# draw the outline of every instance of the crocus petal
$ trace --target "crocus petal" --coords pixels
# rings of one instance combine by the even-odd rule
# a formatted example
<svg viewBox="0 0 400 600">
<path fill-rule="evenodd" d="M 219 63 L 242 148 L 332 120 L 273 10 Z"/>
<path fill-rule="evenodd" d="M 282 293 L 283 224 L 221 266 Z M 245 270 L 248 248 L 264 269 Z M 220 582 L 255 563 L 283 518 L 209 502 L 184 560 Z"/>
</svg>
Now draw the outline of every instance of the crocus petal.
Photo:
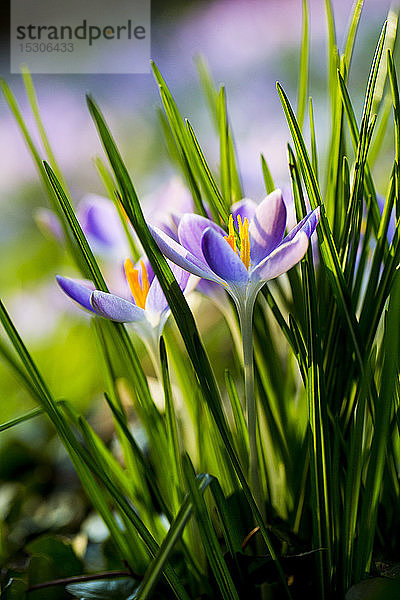
<svg viewBox="0 0 400 600">
<path fill-rule="evenodd" d="M 143 255 L 138 261 L 135 265 L 134 268 L 138 270 L 138 275 L 140 286 L 143 287 L 143 278 L 142 267 L 141 263 L 143 262 L 145 267 L 149 284 L 150 284 L 150 286 L 154 279 L 154 272 L 150 262 L 146 255 Z"/>
<path fill-rule="evenodd" d="M 132 303 L 118 296 L 100 291 L 96 290 L 90 295 L 90 302 L 95 312 L 101 316 L 110 320 L 120 322 L 130 322 L 141 321 L 145 319 L 145 315 L 144 310 Z"/>
<path fill-rule="evenodd" d="M 243 223 L 246 217 L 250 223 L 254 217 L 257 207 L 257 203 L 250 199 L 245 198 L 233 204 L 231 208 L 231 213 L 236 223 L 237 217 L 239 214 Z"/>
<path fill-rule="evenodd" d="M 168 304 L 157 278 L 154 278 L 149 290 L 146 300 L 145 309 L 155 313 L 156 312 L 161 312 L 168 308 Z M 189 272 L 168 261 L 170 267 L 183 293 L 184 292 L 190 276 Z"/>
<path fill-rule="evenodd" d="M 58 275 L 57 274 L 56 279 L 59 285 L 64 292 L 81 306 L 90 312 L 94 312 L 92 307 L 90 303 L 90 296 L 94 289 L 94 286 L 92 282 L 84 280 L 75 280 L 70 278 L 66 278 Z"/>
<path fill-rule="evenodd" d="M 78 214 L 83 228 L 86 234 L 99 244 L 111 247 L 115 247 L 120 246 L 125 238 L 123 229 L 117 212 L 111 201 L 93 194 L 89 194 L 84 197 L 79 207 Z"/>
<path fill-rule="evenodd" d="M 289 233 L 284 239 L 283 242 L 284 243 L 291 241 L 300 230 L 305 233 L 309 239 L 316 227 L 318 223 L 320 215 L 320 207 L 317 207 L 299 222 Z"/>
<path fill-rule="evenodd" d="M 286 225 L 286 207 L 284 203 L 281 191 L 277 189 L 267 196 L 256 209 L 253 220 L 250 223 L 249 229 L 250 239 L 250 248 L 251 262 L 255 265 L 265 258 L 268 255 L 281 243 Z"/>
<path fill-rule="evenodd" d="M 304 231 L 299 231 L 291 241 L 281 244 L 254 269 L 251 273 L 251 279 L 254 281 L 265 281 L 273 279 L 284 273 L 290 269 L 302 259 L 307 250 L 309 239 L 307 235 Z"/>
<path fill-rule="evenodd" d="M 248 271 L 239 257 L 224 238 L 212 228 L 207 228 L 203 235 L 202 242 L 202 248 L 203 254 L 209 266 L 220 278 L 229 283 L 246 283 L 249 279 Z"/>
<path fill-rule="evenodd" d="M 149 226 L 149 229 L 153 237 L 161 251 L 164 255 L 177 265 L 195 275 L 216 281 L 219 281 L 219 279 L 206 264 L 202 262 L 190 252 L 174 240 L 168 236 L 158 228 Z"/>
<path fill-rule="evenodd" d="M 211 228 L 221 236 L 225 236 L 226 232 L 220 227 L 212 221 L 202 216 L 193 213 L 191 214 L 185 214 L 180 221 L 178 229 L 178 235 L 181 245 L 206 264 L 203 256 L 202 247 L 202 236 L 207 228 Z"/>
<path fill-rule="evenodd" d="M 160 313 L 169 307 L 165 296 L 163 292 L 160 284 L 156 278 L 155 278 L 150 286 L 148 294 L 146 299 L 145 310 L 154 313 Z"/>
</svg>

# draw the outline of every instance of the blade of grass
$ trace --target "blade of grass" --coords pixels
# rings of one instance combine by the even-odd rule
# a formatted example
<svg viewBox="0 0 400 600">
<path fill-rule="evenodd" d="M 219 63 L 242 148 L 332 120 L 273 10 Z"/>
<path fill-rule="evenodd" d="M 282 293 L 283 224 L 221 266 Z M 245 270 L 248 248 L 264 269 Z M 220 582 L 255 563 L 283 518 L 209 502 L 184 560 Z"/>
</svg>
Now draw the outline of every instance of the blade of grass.
<svg viewBox="0 0 400 600">
<path fill-rule="evenodd" d="M 300 129 L 303 129 L 304 120 L 308 90 L 309 62 L 309 40 L 308 15 L 309 9 L 307 0 L 303 0 L 302 5 L 302 37 L 300 55 L 300 63 L 298 87 L 297 108 L 297 118 Z"/>
<path fill-rule="evenodd" d="M 263 154 L 261 154 L 261 163 L 264 180 L 265 185 L 267 193 L 268 194 L 275 190 L 275 185 L 272 176 L 265 158 Z"/>
<path fill-rule="evenodd" d="M 162 383 L 164 392 L 165 404 L 165 412 L 167 436 L 169 445 L 171 472 L 169 478 L 170 484 L 174 491 L 173 497 L 174 499 L 173 507 L 178 507 L 182 499 L 182 495 L 181 482 L 183 482 L 183 471 L 176 416 L 175 411 L 169 374 L 167 354 L 163 337 L 161 335 L 159 349 L 162 374 Z"/>
<path fill-rule="evenodd" d="M 363 7 L 364 3 L 364 0 L 355 0 L 353 7 L 353 11 L 349 23 L 347 34 L 345 39 L 344 58 L 345 72 L 347 75 L 349 74 L 351 62 L 353 54 L 355 40 Z"/>
<path fill-rule="evenodd" d="M 388 430 L 392 413 L 396 382 L 399 375 L 398 368 L 400 357 L 400 349 L 398 332 L 400 327 L 400 314 L 398 308 L 400 304 L 400 280 L 398 274 L 392 291 L 385 321 L 384 348 L 384 359 L 378 403 L 377 407 L 373 439 L 371 449 L 371 455 L 366 476 L 365 488 L 363 497 L 359 527 L 359 536 L 357 546 L 357 553 L 355 557 L 355 567 L 354 580 L 357 581 L 370 570 L 373 542 L 376 534 L 378 506 L 384 469 Z"/>
<path fill-rule="evenodd" d="M 221 550 L 220 545 L 207 510 L 204 499 L 199 490 L 194 470 L 189 458 L 186 454 L 186 459 L 184 462 L 184 469 L 186 478 L 190 493 L 190 497 L 193 503 L 194 511 L 196 515 L 201 537 L 211 569 L 214 575 L 221 595 L 224 600 L 240 600 L 234 583 L 228 569 Z"/>
<path fill-rule="evenodd" d="M 21 415 L 1 424 L 0 425 L 0 432 L 7 430 L 19 424 L 30 420 L 40 415 L 44 414 L 44 409 L 40 408 L 36 408 L 28 412 L 23 415 Z"/>
<path fill-rule="evenodd" d="M 162 571 L 174 548 L 181 538 L 185 527 L 193 512 L 193 505 L 188 495 L 186 496 L 160 547 L 159 551 L 150 564 L 140 585 L 131 600 L 144 600 L 149 597 L 161 575 Z M 211 477 L 207 475 L 198 480 L 199 489 L 199 493 L 203 494 L 212 481 Z"/>
<path fill-rule="evenodd" d="M 348 325 L 352 341 L 360 368 L 363 369 L 363 354 L 361 350 L 358 323 L 351 306 L 350 294 L 345 282 L 341 269 L 336 248 L 325 212 L 316 178 L 308 154 L 306 147 L 294 114 L 289 102 L 281 86 L 277 84 L 278 92 L 280 96 L 289 125 L 295 145 L 298 160 L 302 173 L 312 208 L 321 207 L 320 226 L 317 230 L 321 251 L 327 271 L 340 311 Z"/>
<path fill-rule="evenodd" d="M 67 185 L 63 177 L 48 139 L 47 135 L 41 116 L 35 88 L 33 82 L 29 69 L 24 65 L 21 69 L 22 76 L 26 92 L 31 109 L 37 126 L 44 149 L 48 160 L 53 166 L 55 173 L 65 189 L 67 189 Z"/>
</svg>

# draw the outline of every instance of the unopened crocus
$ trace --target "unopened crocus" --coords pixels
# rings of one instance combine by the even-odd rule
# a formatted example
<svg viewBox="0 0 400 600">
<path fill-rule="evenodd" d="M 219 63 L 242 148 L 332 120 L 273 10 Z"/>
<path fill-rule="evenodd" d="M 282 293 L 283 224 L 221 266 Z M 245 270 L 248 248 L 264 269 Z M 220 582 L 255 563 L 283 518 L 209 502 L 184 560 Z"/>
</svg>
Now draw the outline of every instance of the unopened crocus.
<svg viewBox="0 0 400 600">
<path fill-rule="evenodd" d="M 245 199 L 234 205 L 229 219 L 228 233 L 212 221 L 196 214 L 185 214 L 180 221 L 178 228 L 178 242 L 159 229 L 153 228 L 152 233 L 159 247 L 166 257 L 191 273 L 221 285 L 230 293 L 237 307 L 241 328 L 243 351 L 248 430 L 249 434 L 249 477 L 260 508 L 262 503 L 258 470 L 257 444 L 256 440 L 257 420 L 254 385 L 252 330 L 252 319 L 254 303 L 259 291 L 266 282 L 275 278 L 288 271 L 303 258 L 308 248 L 309 240 L 317 225 L 319 218 L 319 207 L 311 212 L 284 237 L 287 217 L 286 207 L 280 190 L 275 190 L 258 205 L 253 201 Z"/>
</svg>

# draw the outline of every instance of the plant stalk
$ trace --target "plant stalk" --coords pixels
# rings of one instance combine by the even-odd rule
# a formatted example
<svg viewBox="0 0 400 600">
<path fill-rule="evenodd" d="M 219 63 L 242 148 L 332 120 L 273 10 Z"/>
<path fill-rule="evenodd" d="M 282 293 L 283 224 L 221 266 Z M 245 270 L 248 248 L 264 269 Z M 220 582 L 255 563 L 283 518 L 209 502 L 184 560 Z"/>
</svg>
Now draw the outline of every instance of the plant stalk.
<svg viewBox="0 0 400 600">
<path fill-rule="evenodd" d="M 255 298 L 247 298 L 243 304 L 238 306 L 238 310 L 242 341 L 245 391 L 245 395 L 247 418 L 247 424 L 249 436 L 249 471 L 248 476 L 251 488 L 258 508 L 262 514 L 264 513 L 260 483 L 257 444 L 257 409 L 254 388 L 254 372 L 253 339 L 252 331 L 253 311 Z"/>
</svg>

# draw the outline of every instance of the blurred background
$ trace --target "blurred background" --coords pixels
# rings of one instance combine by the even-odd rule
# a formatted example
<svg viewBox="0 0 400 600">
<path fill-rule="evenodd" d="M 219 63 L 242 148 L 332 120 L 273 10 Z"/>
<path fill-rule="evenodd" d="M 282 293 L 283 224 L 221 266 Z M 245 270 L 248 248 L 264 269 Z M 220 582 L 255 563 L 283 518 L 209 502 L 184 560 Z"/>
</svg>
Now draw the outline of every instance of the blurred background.
<svg viewBox="0 0 400 600">
<path fill-rule="evenodd" d="M 254 0 L 172 1 L 152 0 L 152 56 L 165 78 L 183 114 L 191 119 L 207 158 L 214 168 L 218 168 L 218 144 L 200 86 L 193 58 L 200 53 L 206 59 L 216 84 L 226 84 L 229 111 L 246 195 L 260 201 L 265 193 L 260 163 L 260 152 L 266 157 L 276 184 L 283 189 L 290 184 L 285 150 L 289 135 L 275 86 L 278 79 L 295 106 L 298 77 L 302 0 Z M 90 318 L 72 304 L 55 285 L 55 274 L 78 275 L 62 243 L 38 226 L 35 216 L 40 208 L 48 206 L 46 193 L 14 119 L 4 99 L 0 96 L 0 295 L 56 397 L 67 397 L 81 409 L 91 411 L 100 428 L 103 420 L 101 393 L 103 389 L 96 344 L 90 326 Z M 169 158 L 158 116 L 160 101 L 152 74 L 143 75 L 78 76 L 36 75 L 34 79 L 42 116 L 49 138 L 76 205 L 89 193 L 106 195 L 92 161 L 102 150 L 85 103 L 85 92 L 91 92 L 104 112 L 125 159 L 140 198 L 150 198 L 161 212 L 174 202 L 168 184 L 177 173 Z M 0 480 L 4 483 L 0 497 L 0 519 L 6 519 L 12 530 L 11 542 L 17 546 L 21 537 L 53 527 L 50 517 L 62 528 L 76 517 L 76 510 L 69 513 L 61 478 L 72 475 L 63 461 L 63 452 L 52 439 L 53 432 L 44 418 L 40 418 L 0 434 Z M 310 0 L 311 65 L 310 93 L 313 97 L 320 162 L 322 166 L 329 122 L 326 69 L 326 20 L 323 0 Z M 366 0 L 359 30 L 349 87 L 358 116 L 376 41 L 390 6 L 389 0 Z M 33 401 L 0 359 L 0 423 L 33 407 Z M 1 19 L 1 73 L 14 91 L 34 138 L 40 144 L 20 75 L 9 75 L 8 18 L 7 3 L 3 3 Z M 352 6 L 351 0 L 333 0 L 338 41 L 341 48 Z M 11 527 L 15 505 L 19 505 L 18 526 Z M 220 351 L 213 337 L 207 346 L 212 353 Z M 103 255 L 101 259 L 109 273 L 113 265 Z M 391 152 L 391 130 L 389 126 L 386 151 Z M 36 499 L 25 491 L 33 484 Z"/>
</svg>

